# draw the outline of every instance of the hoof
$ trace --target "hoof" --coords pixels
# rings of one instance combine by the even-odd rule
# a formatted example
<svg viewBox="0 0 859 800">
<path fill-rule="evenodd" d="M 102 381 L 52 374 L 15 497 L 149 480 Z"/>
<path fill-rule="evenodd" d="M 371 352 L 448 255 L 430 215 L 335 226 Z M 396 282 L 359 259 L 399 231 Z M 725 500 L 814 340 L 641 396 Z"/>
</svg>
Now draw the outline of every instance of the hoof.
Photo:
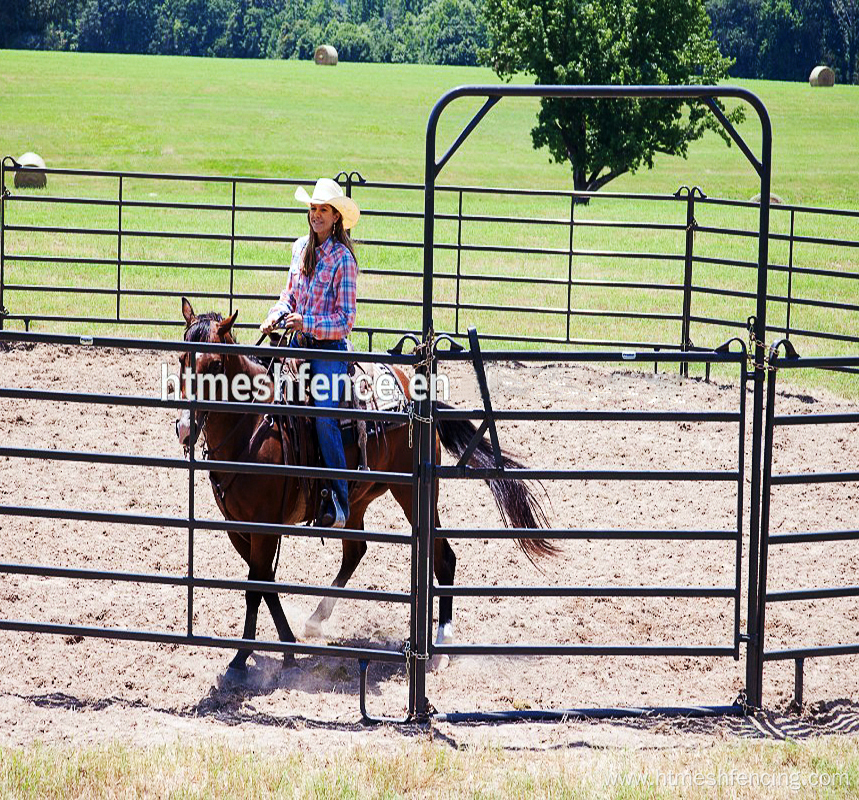
<svg viewBox="0 0 859 800">
<path fill-rule="evenodd" d="M 316 621 L 311 618 L 306 622 L 304 632 L 305 638 L 322 638 L 323 634 L 322 624 Z"/>
<path fill-rule="evenodd" d="M 429 671 L 434 672 L 440 672 L 446 669 L 450 663 L 450 658 L 448 654 L 439 654 L 432 657 L 429 662 L 428 667 Z"/>
<path fill-rule="evenodd" d="M 249 681 L 249 673 L 247 668 L 238 668 L 230 665 L 225 672 L 220 682 L 220 686 L 228 688 L 231 687 L 239 687 L 246 686 Z"/>
<path fill-rule="evenodd" d="M 298 666 L 298 663 L 293 653 L 285 653 L 283 659 L 281 667 L 282 670 L 286 670 L 294 668 Z"/>
</svg>

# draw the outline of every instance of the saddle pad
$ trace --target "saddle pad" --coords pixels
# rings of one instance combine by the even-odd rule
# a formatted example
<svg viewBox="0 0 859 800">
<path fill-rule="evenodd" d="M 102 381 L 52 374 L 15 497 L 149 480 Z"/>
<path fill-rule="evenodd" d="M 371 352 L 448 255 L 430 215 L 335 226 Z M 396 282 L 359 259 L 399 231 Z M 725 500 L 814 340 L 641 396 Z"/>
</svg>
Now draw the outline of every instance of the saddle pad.
<svg viewBox="0 0 859 800">
<path fill-rule="evenodd" d="M 395 373 L 388 365 L 376 363 L 363 363 L 353 362 L 348 366 L 353 388 L 351 401 L 347 406 L 360 410 L 401 412 L 407 408 L 407 398 L 405 389 Z M 354 420 L 340 420 L 341 427 L 351 426 Z M 381 397 L 377 389 L 383 386 L 390 387 L 390 391 L 385 391 Z"/>
</svg>

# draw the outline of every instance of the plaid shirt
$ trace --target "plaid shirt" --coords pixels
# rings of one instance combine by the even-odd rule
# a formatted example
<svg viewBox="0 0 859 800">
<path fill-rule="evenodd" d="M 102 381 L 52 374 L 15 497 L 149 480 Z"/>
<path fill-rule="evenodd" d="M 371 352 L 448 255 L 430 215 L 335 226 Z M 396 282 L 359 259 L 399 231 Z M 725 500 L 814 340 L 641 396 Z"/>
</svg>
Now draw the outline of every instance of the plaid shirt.
<svg viewBox="0 0 859 800">
<path fill-rule="evenodd" d="M 310 237 L 306 235 L 294 242 L 288 281 L 278 301 L 270 310 L 269 315 L 298 312 L 302 314 L 305 332 L 320 340 L 344 339 L 349 335 L 355 321 L 356 306 L 357 263 L 347 247 L 331 237 L 316 249 L 317 262 L 314 274 L 308 278 L 301 273 L 302 255 Z"/>
</svg>

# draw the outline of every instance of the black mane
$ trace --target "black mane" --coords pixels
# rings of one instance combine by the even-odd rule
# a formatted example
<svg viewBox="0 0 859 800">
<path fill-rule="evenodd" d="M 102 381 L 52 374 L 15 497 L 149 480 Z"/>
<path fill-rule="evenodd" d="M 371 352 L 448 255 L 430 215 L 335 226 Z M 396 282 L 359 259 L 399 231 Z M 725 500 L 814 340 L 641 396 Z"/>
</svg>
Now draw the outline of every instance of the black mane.
<svg viewBox="0 0 859 800">
<path fill-rule="evenodd" d="M 184 340 L 188 342 L 210 342 L 210 336 L 209 334 L 212 323 L 216 324 L 223 321 L 223 316 L 219 313 L 213 311 L 202 314 L 196 317 L 194 322 L 186 329 L 184 336 Z M 265 366 L 265 363 L 258 357 L 251 355 L 246 357 L 251 361 L 259 365 Z M 238 344 L 238 339 L 234 332 L 232 334 L 234 341 Z"/>
<path fill-rule="evenodd" d="M 209 312 L 196 317 L 194 322 L 186 329 L 184 337 L 185 341 L 194 342 L 208 342 L 210 328 L 212 323 L 220 323 L 223 319 L 222 315 L 216 312 Z"/>
</svg>

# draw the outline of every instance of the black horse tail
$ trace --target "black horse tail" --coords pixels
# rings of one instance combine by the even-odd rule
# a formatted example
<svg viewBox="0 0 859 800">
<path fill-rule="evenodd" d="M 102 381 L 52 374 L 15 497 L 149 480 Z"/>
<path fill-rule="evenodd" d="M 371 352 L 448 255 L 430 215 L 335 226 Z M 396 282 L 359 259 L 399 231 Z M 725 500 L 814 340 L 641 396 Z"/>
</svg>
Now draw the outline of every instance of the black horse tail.
<svg viewBox="0 0 859 800">
<path fill-rule="evenodd" d="M 487 483 L 506 527 L 535 529 L 548 527 L 547 518 L 537 499 L 523 481 L 516 479 L 488 479 Z M 463 455 L 475 436 L 477 429 L 469 420 L 447 420 L 438 420 L 437 427 L 442 446 L 457 459 Z M 556 557 L 561 551 L 552 541 L 540 538 L 517 539 L 517 543 L 530 561 L 535 557 Z M 473 468 L 494 469 L 496 465 L 492 447 L 484 436 L 479 442 L 467 462 Z M 502 451 L 502 463 L 504 468 L 524 468 L 523 465 Z M 438 408 L 452 408 L 446 404 L 438 403 Z"/>
</svg>

